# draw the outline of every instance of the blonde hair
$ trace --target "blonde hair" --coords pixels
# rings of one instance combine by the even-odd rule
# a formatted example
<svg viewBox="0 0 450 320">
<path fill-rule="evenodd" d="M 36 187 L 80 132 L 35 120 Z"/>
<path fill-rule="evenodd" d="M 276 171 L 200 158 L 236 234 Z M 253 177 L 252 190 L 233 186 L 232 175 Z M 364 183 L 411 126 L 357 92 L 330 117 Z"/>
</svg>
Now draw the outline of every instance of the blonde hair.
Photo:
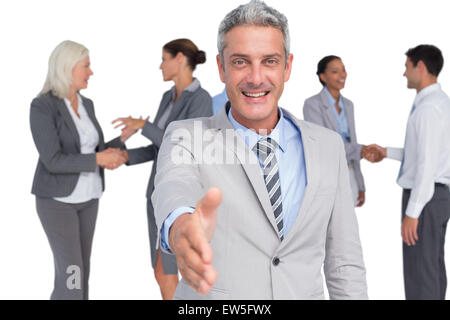
<svg viewBox="0 0 450 320">
<path fill-rule="evenodd" d="M 39 94 L 39 95 L 43 95 L 51 91 L 56 96 L 62 99 L 66 97 L 72 81 L 72 70 L 78 62 L 86 58 L 90 54 L 87 48 L 80 44 L 69 40 L 67 40 L 60 43 L 53 51 L 50 56 L 48 63 L 48 73 L 43 88 Z"/>
</svg>

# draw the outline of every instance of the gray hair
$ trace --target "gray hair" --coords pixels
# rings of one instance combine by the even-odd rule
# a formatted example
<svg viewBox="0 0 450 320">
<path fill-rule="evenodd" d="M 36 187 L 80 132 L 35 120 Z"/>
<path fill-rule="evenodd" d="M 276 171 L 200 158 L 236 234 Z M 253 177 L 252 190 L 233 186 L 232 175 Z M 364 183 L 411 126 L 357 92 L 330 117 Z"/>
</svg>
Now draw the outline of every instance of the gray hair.
<svg viewBox="0 0 450 320">
<path fill-rule="evenodd" d="M 51 91 L 56 96 L 62 99 L 67 96 L 72 80 L 72 70 L 78 62 L 86 58 L 90 54 L 87 48 L 80 44 L 69 40 L 67 40 L 60 43 L 53 51 L 50 56 L 48 63 L 48 73 L 43 88 L 39 94 L 39 95 L 43 95 Z"/>
<path fill-rule="evenodd" d="M 245 25 L 268 26 L 277 28 L 282 32 L 284 39 L 284 47 L 286 58 L 287 60 L 290 50 L 290 40 L 287 17 L 273 8 L 266 5 L 263 1 L 257 0 L 252 0 L 245 5 L 241 5 L 227 14 L 220 24 L 219 28 L 217 44 L 220 58 L 223 65 L 223 52 L 226 46 L 225 39 L 225 34 L 236 26 Z"/>
</svg>

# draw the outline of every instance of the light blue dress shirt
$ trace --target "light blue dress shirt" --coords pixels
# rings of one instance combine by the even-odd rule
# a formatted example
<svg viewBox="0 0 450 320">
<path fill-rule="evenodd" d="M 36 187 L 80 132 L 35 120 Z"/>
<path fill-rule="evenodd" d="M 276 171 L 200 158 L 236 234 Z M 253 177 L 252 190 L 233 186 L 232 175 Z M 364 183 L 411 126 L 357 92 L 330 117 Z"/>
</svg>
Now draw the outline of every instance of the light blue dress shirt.
<svg viewBox="0 0 450 320">
<path fill-rule="evenodd" d="M 283 208 L 284 239 L 292 227 L 299 212 L 307 182 L 306 173 L 306 169 L 303 146 L 300 129 L 288 118 L 284 117 L 282 110 L 279 109 L 280 118 L 275 128 L 269 136 L 277 142 L 278 146 L 275 155 L 278 162 Z M 233 126 L 251 151 L 256 144 L 262 137 L 254 131 L 243 126 L 234 119 L 230 111 L 228 117 Z M 181 207 L 173 211 L 166 219 L 163 224 L 161 232 L 161 244 L 164 249 L 169 250 L 168 241 L 168 231 L 175 220 L 182 214 L 187 212 L 192 213 L 195 209 L 191 207 Z M 262 163 L 260 158 L 261 174 L 263 176 Z"/>
<path fill-rule="evenodd" d="M 338 106 L 339 106 L 341 110 L 341 114 L 338 114 L 336 109 L 335 107 L 336 101 L 332 95 L 330 93 L 326 87 L 324 87 L 325 92 L 328 98 L 331 108 L 332 109 L 337 121 L 338 131 L 342 138 L 345 144 L 350 142 L 350 135 L 349 130 L 348 123 L 343 102 L 342 96 L 339 96 Z"/>
<path fill-rule="evenodd" d="M 224 106 L 228 100 L 227 94 L 226 93 L 226 89 L 224 89 L 221 93 L 217 95 L 212 98 L 212 102 L 213 114 L 215 115 L 219 113 L 220 111 Z"/>
</svg>

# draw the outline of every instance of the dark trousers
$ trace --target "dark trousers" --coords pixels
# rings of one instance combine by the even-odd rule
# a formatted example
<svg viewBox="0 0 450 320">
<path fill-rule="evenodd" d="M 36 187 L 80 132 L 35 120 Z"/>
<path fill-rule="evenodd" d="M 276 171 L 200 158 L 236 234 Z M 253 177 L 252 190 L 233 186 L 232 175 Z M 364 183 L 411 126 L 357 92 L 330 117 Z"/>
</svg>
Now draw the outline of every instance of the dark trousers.
<svg viewBox="0 0 450 320">
<path fill-rule="evenodd" d="M 415 246 L 409 246 L 403 242 L 403 263 L 404 275 L 405 295 L 407 300 L 444 300 L 446 292 L 447 282 L 444 255 L 444 249 L 446 229 L 450 214 L 450 193 L 447 185 L 440 184 L 435 184 L 435 191 L 433 197 L 426 205 L 420 215 L 417 232 L 419 240 L 417 241 Z M 402 203 L 402 219 L 404 218 L 407 205 L 412 191 L 404 188 Z"/>
<path fill-rule="evenodd" d="M 87 300 L 89 288 L 88 284 L 90 269 L 90 260 L 92 244 L 97 216 L 99 199 L 94 199 L 83 203 L 75 204 L 71 204 L 60 202 L 50 198 L 44 198 L 36 197 L 36 205 L 38 214 L 50 244 L 53 253 L 55 266 L 55 272 L 54 289 L 51 295 L 51 300 Z"/>
</svg>

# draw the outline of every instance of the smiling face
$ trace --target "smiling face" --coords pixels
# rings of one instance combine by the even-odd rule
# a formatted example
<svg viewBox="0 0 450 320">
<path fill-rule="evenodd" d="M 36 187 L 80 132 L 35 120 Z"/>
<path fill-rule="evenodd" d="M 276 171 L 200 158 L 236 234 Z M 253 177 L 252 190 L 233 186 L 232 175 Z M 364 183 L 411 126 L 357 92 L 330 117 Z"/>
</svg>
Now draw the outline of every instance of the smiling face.
<svg viewBox="0 0 450 320">
<path fill-rule="evenodd" d="M 347 73 L 344 65 L 340 59 L 334 59 L 329 62 L 324 72 L 320 74 L 320 79 L 325 83 L 327 88 L 334 91 L 338 91 L 342 90 L 345 86 L 345 82 L 347 77 Z"/>
<path fill-rule="evenodd" d="M 88 55 L 87 57 L 81 60 L 73 67 L 72 72 L 72 81 L 71 85 L 72 89 L 76 92 L 80 91 L 82 89 L 86 89 L 88 85 L 88 81 L 90 77 L 93 73 L 90 67 L 90 60 Z"/>
<path fill-rule="evenodd" d="M 226 47 L 223 52 L 223 65 L 218 55 L 217 60 L 221 79 L 226 85 L 227 95 L 231 104 L 233 117 L 240 123 L 248 128 L 272 130 L 278 121 L 278 103 L 284 88 L 284 82 L 289 80 L 293 58 L 292 53 L 286 60 L 282 32 L 278 29 L 271 27 L 248 25 L 234 27 L 225 36 Z"/>
</svg>

